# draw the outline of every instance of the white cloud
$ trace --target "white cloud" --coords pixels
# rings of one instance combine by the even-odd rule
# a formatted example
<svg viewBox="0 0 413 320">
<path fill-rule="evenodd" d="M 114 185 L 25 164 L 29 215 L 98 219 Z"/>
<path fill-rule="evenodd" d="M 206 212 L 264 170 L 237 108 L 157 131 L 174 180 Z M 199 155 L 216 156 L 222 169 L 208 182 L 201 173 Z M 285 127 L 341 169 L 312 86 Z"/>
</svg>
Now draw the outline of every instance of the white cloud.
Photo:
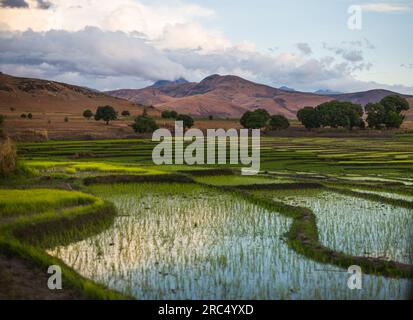
<svg viewBox="0 0 413 320">
<path fill-rule="evenodd" d="M 369 4 L 365 4 L 361 5 L 361 7 L 364 11 L 368 12 L 387 13 L 394 13 L 407 12 L 411 10 L 411 6 L 407 4 L 387 3 L 367 3 Z"/>
<path fill-rule="evenodd" d="M 328 88 L 340 91 L 354 91 L 381 85 L 358 81 L 353 77 L 356 71 L 367 70 L 372 66 L 363 58 L 363 50 L 375 47 L 366 39 L 325 47 L 328 55 L 317 58 L 310 56 L 312 49 L 307 43 L 296 44 L 301 54 L 285 52 L 266 54 L 258 52 L 254 43 L 247 41 L 233 43 L 217 30 L 202 27 L 202 19 L 210 19 L 215 15 L 212 10 L 177 0 L 164 5 L 146 4 L 133 0 L 104 1 L 98 0 L 52 0 L 53 5 L 48 9 L 40 9 L 37 0 L 27 0 L 29 8 L 0 8 L 0 67 L 3 72 L 19 75 L 51 79 L 100 89 L 129 88 L 138 88 L 160 79 L 172 80 L 182 77 L 195 82 L 214 73 L 240 75 L 250 80 L 276 86 L 286 85 L 301 90 Z M 402 87 L 404 91 L 413 93 L 413 88 Z"/>
</svg>

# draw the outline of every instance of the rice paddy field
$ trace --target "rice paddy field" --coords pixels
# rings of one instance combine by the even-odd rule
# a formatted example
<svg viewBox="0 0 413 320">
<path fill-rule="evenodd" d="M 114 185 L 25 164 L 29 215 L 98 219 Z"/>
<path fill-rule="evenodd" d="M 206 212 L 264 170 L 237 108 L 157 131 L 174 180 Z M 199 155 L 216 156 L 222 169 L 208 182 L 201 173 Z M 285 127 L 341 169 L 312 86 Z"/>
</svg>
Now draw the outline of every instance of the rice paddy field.
<svg viewBox="0 0 413 320">
<path fill-rule="evenodd" d="M 22 174 L 0 181 L 0 227 L 4 232 L 0 239 L 0 251 L 29 257 L 44 265 L 50 259 L 68 268 L 68 283 L 85 297 L 151 299 L 393 299 L 407 299 L 412 296 L 413 274 L 413 135 L 402 135 L 391 138 L 263 138 L 261 144 L 261 173 L 256 176 L 240 176 L 240 167 L 225 165 L 215 166 L 153 165 L 151 155 L 154 144 L 147 140 L 61 141 L 19 144 L 18 149 Z M 346 270 L 352 265 L 360 265 L 362 273 L 362 290 L 350 290 L 347 285 L 350 274 Z"/>
</svg>

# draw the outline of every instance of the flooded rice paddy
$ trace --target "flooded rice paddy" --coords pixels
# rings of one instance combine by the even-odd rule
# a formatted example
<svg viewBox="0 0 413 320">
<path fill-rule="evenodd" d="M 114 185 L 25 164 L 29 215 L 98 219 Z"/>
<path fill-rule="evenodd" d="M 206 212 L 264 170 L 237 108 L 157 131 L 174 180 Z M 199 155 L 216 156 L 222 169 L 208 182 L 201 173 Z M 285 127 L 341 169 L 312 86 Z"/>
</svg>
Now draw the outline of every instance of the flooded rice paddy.
<svg viewBox="0 0 413 320">
<path fill-rule="evenodd" d="M 266 210 L 245 200 L 196 185 L 159 184 L 95 185 L 90 191 L 114 203 L 119 214 L 113 226 L 101 234 L 67 246 L 51 249 L 50 253 L 57 256 L 84 276 L 139 299 L 403 299 L 407 297 L 411 281 L 403 279 L 390 279 L 377 276 L 363 275 L 363 290 L 350 290 L 347 286 L 349 274 L 343 269 L 328 265 L 319 264 L 300 255 L 288 247 L 284 236 L 293 222 L 279 213 Z M 405 256 L 407 243 L 399 238 L 410 221 L 402 209 L 377 206 L 362 200 L 354 213 L 354 203 L 338 195 L 330 201 L 307 201 L 305 197 L 293 201 L 307 205 L 317 212 L 322 242 L 346 251 L 357 252 L 365 248 L 378 253 L 387 249 L 386 254 L 401 261 L 412 261 Z M 385 236 L 390 246 L 380 240 L 378 235 L 366 233 L 374 230 Z M 343 207 L 346 214 L 334 209 L 334 202 Z M 379 210 L 380 214 L 376 218 L 371 215 L 372 210 Z M 337 224 L 327 222 L 328 217 L 337 219 Z M 329 212 L 321 213 L 326 206 L 324 202 L 329 203 Z M 392 249 L 396 241 L 399 253 Z"/>
<path fill-rule="evenodd" d="M 334 250 L 357 256 L 375 257 L 409 264 L 413 264 L 412 242 L 413 236 L 413 210 L 359 198 L 321 190 L 294 190 L 292 191 L 265 191 L 265 194 L 275 200 L 284 202 L 294 206 L 306 207 L 312 210 L 317 218 L 317 226 L 321 243 Z"/>
</svg>

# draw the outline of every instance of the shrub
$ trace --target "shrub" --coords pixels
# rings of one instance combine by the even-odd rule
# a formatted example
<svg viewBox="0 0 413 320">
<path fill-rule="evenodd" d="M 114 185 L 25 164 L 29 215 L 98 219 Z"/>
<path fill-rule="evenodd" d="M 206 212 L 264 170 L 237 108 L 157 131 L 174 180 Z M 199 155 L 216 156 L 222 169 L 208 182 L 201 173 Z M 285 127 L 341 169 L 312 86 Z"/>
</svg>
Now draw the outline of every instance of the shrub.
<svg viewBox="0 0 413 320">
<path fill-rule="evenodd" d="M 188 129 L 192 127 L 194 125 L 194 121 L 192 117 L 188 115 L 180 115 L 175 119 L 178 121 L 182 121 L 183 123 L 184 129 Z"/>
<path fill-rule="evenodd" d="M 17 153 L 16 148 L 9 138 L 7 138 L 1 143 L 0 148 L 0 176 L 5 177 L 9 176 L 10 175 L 16 171 L 17 165 Z"/>
<path fill-rule="evenodd" d="M 64 120 L 64 122 L 69 122 L 69 118 L 67 117 L 65 117 Z"/>
<path fill-rule="evenodd" d="M 260 129 L 265 127 L 270 119 L 270 116 L 268 112 L 264 109 L 257 109 L 253 111 L 248 111 L 244 113 L 240 120 L 241 125 L 245 128 L 250 129 Z"/>
<path fill-rule="evenodd" d="M 145 113 L 135 118 L 134 122 L 132 125 L 132 127 L 136 133 L 151 133 L 158 129 L 159 128 L 154 119 Z"/>
<path fill-rule="evenodd" d="M 172 110 L 173 111 L 163 111 L 161 115 L 162 118 L 165 119 L 176 119 L 178 117 L 178 113 L 177 112 Z"/>
<path fill-rule="evenodd" d="M 93 117 L 93 113 L 90 109 L 86 109 L 83 113 L 83 117 L 87 119 L 88 120 L 89 120 Z"/>
<path fill-rule="evenodd" d="M 32 119 L 33 117 L 33 116 L 30 112 L 27 116 L 28 119 Z"/>
<path fill-rule="evenodd" d="M 26 119 L 27 117 L 28 116 L 24 113 L 19 116 L 23 119 Z"/>
<path fill-rule="evenodd" d="M 1 114 L 0 115 L 0 126 L 3 124 L 6 118 L 7 117 Z"/>
<path fill-rule="evenodd" d="M 123 110 L 125 111 L 122 111 L 121 115 L 124 117 L 129 117 L 130 116 L 130 112 L 127 110 Z"/>
</svg>

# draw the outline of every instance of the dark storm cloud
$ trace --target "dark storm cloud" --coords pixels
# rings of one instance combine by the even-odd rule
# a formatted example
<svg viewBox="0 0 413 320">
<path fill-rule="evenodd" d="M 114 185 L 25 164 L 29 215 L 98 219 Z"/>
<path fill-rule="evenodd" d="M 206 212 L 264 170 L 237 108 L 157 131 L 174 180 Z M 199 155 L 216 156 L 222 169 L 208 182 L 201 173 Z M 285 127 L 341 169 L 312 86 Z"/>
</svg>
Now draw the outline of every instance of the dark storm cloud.
<svg viewBox="0 0 413 320">
<path fill-rule="evenodd" d="M 0 7 L 17 8 L 28 8 L 28 4 L 26 1 L 22 0 L 0 0 Z"/>
<path fill-rule="evenodd" d="M 27 8 L 29 7 L 28 3 L 24 0 L 0 0 L 0 7 L 9 8 Z M 49 9 L 52 5 L 52 3 L 46 0 L 37 0 L 37 8 L 42 9 Z"/>
<path fill-rule="evenodd" d="M 41 0 L 37 0 L 37 7 L 41 9 L 49 9 L 52 5 L 49 1 Z"/>
</svg>

